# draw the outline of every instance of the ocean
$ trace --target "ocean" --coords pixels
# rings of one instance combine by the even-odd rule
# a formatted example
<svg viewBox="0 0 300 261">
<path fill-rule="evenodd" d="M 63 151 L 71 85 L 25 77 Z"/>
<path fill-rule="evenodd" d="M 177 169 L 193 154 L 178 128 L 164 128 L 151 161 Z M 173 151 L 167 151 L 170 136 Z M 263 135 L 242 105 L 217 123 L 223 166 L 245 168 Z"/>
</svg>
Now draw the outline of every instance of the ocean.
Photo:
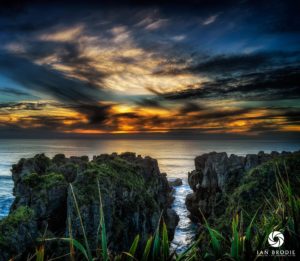
<svg viewBox="0 0 300 261">
<path fill-rule="evenodd" d="M 262 150 L 266 152 L 277 151 L 295 151 L 300 149 L 300 141 L 256 140 L 169 140 L 78 140 L 58 140 L 52 139 L 48 140 L 32 139 L 0 140 L 0 219 L 6 216 L 14 198 L 12 194 L 13 184 L 10 171 L 11 165 L 17 162 L 21 158 L 31 157 L 39 153 L 43 153 L 51 157 L 58 153 L 63 153 L 67 156 L 73 156 L 86 155 L 91 158 L 96 155 L 115 152 L 119 153 L 129 151 L 134 152 L 143 156 L 150 156 L 157 159 L 161 172 L 166 172 L 169 178 L 183 178 L 183 185 L 175 188 L 174 194 L 175 198 L 173 207 L 180 217 L 180 221 L 175 233 L 175 237 L 172 243 L 172 247 L 180 251 L 186 248 L 193 237 L 195 232 L 195 225 L 190 222 L 187 211 L 184 204 L 186 195 L 191 192 L 187 182 L 187 178 L 188 172 L 194 168 L 194 158 L 198 155 L 213 151 L 222 152 L 224 151 L 230 154 L 244 155 L 250 153 L 257 153 Z"/>
</svg>

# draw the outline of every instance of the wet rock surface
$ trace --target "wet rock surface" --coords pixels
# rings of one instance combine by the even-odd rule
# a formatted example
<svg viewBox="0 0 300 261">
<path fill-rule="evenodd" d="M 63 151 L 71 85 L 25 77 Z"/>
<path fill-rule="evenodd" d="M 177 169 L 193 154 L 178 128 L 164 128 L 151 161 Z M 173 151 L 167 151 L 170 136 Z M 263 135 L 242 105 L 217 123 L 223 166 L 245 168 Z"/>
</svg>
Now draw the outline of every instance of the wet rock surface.
<svg viewBox="0 0 300 261">
<path fill-rule="evenodd" d="M 100 210 L 99 187 L 101 194 L 110 251 L 116 252 L 125 250 L 129 248 L 135 236 L 139 234 L 142 242 L 145 242 L 149 235 L 154 233 L 162 213 L 168 228 L 170 238 L 172 239 L 178 220 L 177 214 L 171 209 L 172 199 L 171 193 L 172 189 L 169 185 L 165 174 L 161 174 L 156 160 L 148 157 L 137 156 L 133 153 L 124 153 L 119 155 L 114 153 L 95 156 L 90 162 L 87 156 L 66 158 L 63 154 L 58 154 L 51 159 L 42 154 L 29 159 L 22 159 L 12 167 L 12 175 L 14 183 L 14 192 L 15 198 L 9 216 L 0 221 L 0 260 L 5 260 L 17 255 L 21 258 L 35 246 L 35 240 L 47 230 L 47 235 L 54 237 L 69 236 L 68 221 L 69 219 L 73 237 L 79 240 L 83 238 L 83 235 L 73 193 L 73 191 L 77 202 L 85 228 L 91 249 L 97 249 L 97 240 L 100 217 Z M 58 248 L 51 251 L 60 251 Z"/>
<path fill-rule="evenodd" d="M 257 154 L 249 154 L 244 157 L 235 155 L 228 156 L 225 152 L 218 153 L 214 152 L 204 154 L 195 158 L 195 170 L 189 173 L 188 180 L 190 186 L 194 192 L 186 196 L 186 204 L 187 208 L 190 212 L 190 218 L 196 222 L 203 222 L 203 217 L 215 220 L 223 215 L 229 208 L 229 204 L 237 206 L 238 202 L 243 200 L 243 195 L 248 198 L 248 204 L 252 205 L 251 201 L 255 202 L 263 199 L 263 195 L 256 193 L 254 184 L 260 185 L 261 193 L 267 195 L 267 191 L 272 188 L 276 181 L 276 174 L 273 167 L 279 164 L 283 168 L 286 166 L 291 169 L 291 173 L 296 173 L 293 177 L 299 175 L 300 163 L 299 165 L 300 152 L 289 153 L 291 152 L 281 152 L 283 153 L 273 152 L 268 154 L 261 151 Z M 247 187 L 249 193 L 240 195 L 239 193 L 243 187 Z M 264 174 L 256 177 L 255 181 L 248 176 L 254 175 L 255 172 Z M 245 197 L 244 204 L 247 209 L 247 199 Z M 285 174 L 286 170 L 283 169 L 280 171 Z M 235 199 L 232 198 L 235 194 Z"/>
</svg>

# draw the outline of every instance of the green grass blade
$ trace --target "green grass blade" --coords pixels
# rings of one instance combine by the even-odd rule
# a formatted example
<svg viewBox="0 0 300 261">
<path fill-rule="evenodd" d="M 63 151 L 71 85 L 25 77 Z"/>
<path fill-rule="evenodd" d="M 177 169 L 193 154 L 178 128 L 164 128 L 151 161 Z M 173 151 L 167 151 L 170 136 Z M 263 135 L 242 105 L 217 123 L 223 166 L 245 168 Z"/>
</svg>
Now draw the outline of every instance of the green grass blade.
<svg viewBox="0 0 300 261">
<path fill-rule="evenodd" d="M 160 249 L 160 237 L 159 233 L 155 233 L 154 241 L 153 246 L 153 258 L 155 261 L 158 255 L 159 255 Z"/>
<path fill-rule="evenodd" d="M 100 219 L 101 237 L 102 254 L 102 258 L 104 261 L 108 261 L 109 259 L 108 254 L 107 239 L 105 221 L 103 209 L 102 199 L 101 195 L 101 191 L 99 181 L 97 178 L 97 183 L 99 196 L 100 208 L 99 210 L 100 214 Z"/>
<path fill-rule="evenodd" d="M 251 231 L 255 220 L 258 212 L 260 210 L 258 209 L 255 214 L 251 220 L 251 221 L 249 225 L 246 229 L 245 235 L 245 239 L 248 241 L 250 241 L 251 237 Z"/>
<path fill-rule="evenodd" d="M 187 249 L 176 258 L 176 261 L 182 261 L 187 259 L 191 254 L 192 253 L 194 252 L 195 248 L 197 248 L 198 245 L 200 240 L 198 239 L 195 243 L 191 244 Z"/>
<path fill-rule="evenodd" d="M 123 259 L 122 258 L 122 254 L 118 254 L 120 255 L 115 256 L 113 260 L 114 261 L 122 261 Z"/>
<path fill-rule="evenodd" d="M 211 243 L 215 256 L 217 257 L 221 257 L 221 241 L 218 239 L 220 239 L 224 240 L 223 236 L 217 231 L 211 228 L 208 223 L 205 217 L 200 208 L 199 209 L 199 210 L 202 216 L 204 221 L 205 221 L 205 226 L 208 230 L 211 239 Z"/>
<path fill-rule="evenodd" d="M 137 249 L 140 238 L 140 237 L 141 236 L 137 235 L 134 240 L 130 248 L 129 252 L 134 258 Z"/>
<path fill-rule="evenodd" d="M 70 243 L 83 254 L 86 259 L 86 260 L 91 261 L 93 260 L 89 258 L 88 253 L 83 245 L 78 241 L 74 239 L 68 238 L 51 238 L 49 239 L 45 239 L 45 241 L 55 241 L 60 240 L 66 242 L 70 244 Z"/>
<path fill-rule="evenodd" d="M 153 238 L 151 235 L 150 237 L 147 241 L 143 254 L 142 259 L 142 261 L 148 261 L 148 259 L 151 248 L 153 240 Z"/>
<path fill-rule="evenodd" d="M 39 246 L 36 250 L 36 261 L 44 261 L 44 255 L 45 249 L 44 245 Z"/>
<path fill-rule="evenodd" d="M 165 222 L 163 222 L 162 235 L 162 245 L 163 259 L 166 260 L 167 260 L 167 259 L 169 255 L 169 246 L 168 233 L 167 228 Z"/>
<path fill-rule="evenodd" d="M 185 261 L 190 257 L 192 256 L 197 252 L 199 243 L 200 243 L 200 237 L 197 241 L 192 244 L 182 253 L 176 258 L 176 261 Z"/>
<path fill-rule="evenodd" d="M 158 223 L 155 233 L 154 237 L 153 250 L 153 259 L 156 260 L 160 253 L 160 240 L 161 242 L 160 235 L 160 226 L 162 215 L 162 213 L 161 213 Z"/>
<path fill-rule="evenodd" d="M 232 225 L 232 235 L 233 237 L 231 243 L 231 257 L 235 259 L 236 260 L 238 260 L 239 256 L 239 237 L 238 228 L 239 216 L 237 215 L 233 218 Z"/>
<path fill-rule="evenodd" d="M 127 252 L 122 252 L 122 254 L 126 256 L 128 259 L 126 260 L 139 260 L 135 258 L 131 253 Z"/>
<path fill-rule="evenodd" d="M 73 243 L 72 238 L 73 240 L 72 236 L 72 232 L 71 219 L 69 215 L 68 216 L 68 224 L 69 238 L 71 239 L 70 242 L 69 246 L 70 250 L 70 260 L 73 261 L 75 260 L 75 255 L 74 244 L 73 246 L 72 241 Z"/>
<path fill-rule="evenodd" d="M 219 239 L 218 239 L 220 235 L 221 234 L 217 231 L 209 227 L 207 223 L 206 225 L 207 230 L 208 229 L 210 237 L 211 237 L 211 242 L 214 253 L 216 257 L 220 257 L 221 255 L 221 243 Z"/>
<path fill-rule="evenodd" d="M 70 184 L 71 191 L 73 198 L 74 202 L 78 217 L 80 221 L 81 226 L 84 238 L 86 249 L 86 250 L 88 257 L 89 260 L 92 260 L 91 250 L 90 249 L 86 234 L 82 218 L 80 212 L 76 197 L 74 192 L 72 184 Z"/>
<path fill-rule="evenodd" d="M 189 261 L 196 260 L 194 261 L 198 260 L 197 255 L 198 254 L 194 252 L 194 253 L 187 257 L 186 261 Z"/>
</svg>

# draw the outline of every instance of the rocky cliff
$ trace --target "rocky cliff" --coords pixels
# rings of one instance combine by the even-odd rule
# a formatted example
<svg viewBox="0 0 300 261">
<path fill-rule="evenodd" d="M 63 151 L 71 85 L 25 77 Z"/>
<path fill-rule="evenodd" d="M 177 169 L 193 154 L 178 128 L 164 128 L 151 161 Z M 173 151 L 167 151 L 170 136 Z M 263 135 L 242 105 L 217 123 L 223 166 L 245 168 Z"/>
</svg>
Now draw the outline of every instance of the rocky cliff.
<svg viewBox="0 0 300 261">
<path fill-rule="evenodd" d="M 157 226 L 162 212 L 168 228 L 171 239 L 178 221 L 178 216 L 170 207 L 172 202 L 171 191 L 165 175 L 161 174 L 156 160 L 149 157 L 143 158 L 132 153 L 124 153 L 120 155 L 115 154 L 95 156 L 90 162 L 87 156 L 67 158 L 61 154 L 55 156 L 51 159 L 42 154 L 29 159 L 22 159 L 12 167 L 12 175 L 14 182 L 14 190 L 15 200 L 11 208 L 9 216 L 0 222 L 0 260 L 6 260 L 13 256 L 19 255 L 20 261 L 23 255 L 33 250 L 36 243 L 36 239 L 45 233 L 49 237 L 69 236 L 70 229 L 74 238 L 81 239 L 83 235 L 78 214 L 77 214 L 75 201 L 71 190 L 73 189 L 85 228 L 91 250 L 97 248 L 97 236 L 100 218 L 98 181 L 101 190 L 108 240 L 110 250 L 115 252 L 128 249 L 134 238 L 138 233 L 141 237 L 142 242 L 146 240 L 148 236 L 154 232 Z M 51 252 L 60 251 L 61 245 L 51 244 Z"/>
<path fill-rule="evenodd" d="M 186 205 L 191 214 L 190 216 L 193 221 L 202 221 L 203 216 L 212 220 L 216 220 L 229 211 L 233 211 L 233 209 L 243 208 L 250 212 L 256 211 L 260 204 L 272 193 L 275 193 L 276 173 L 287 175 L 286 173 L 291 173 L 290 178 L 296 191 L 299 184 L 300 174 L 300 152 L 293 153 L 285 152 L 280 153 L 276 152 L 269 154 L 262 152 L 255 154 L 249 154 L 244 157 L 235 155 L 228 156 L 225 152 L 220 153 L 214 152 L 202 155 L 195 158 L 195 170 L 189 173 L 188 180 L 190 186 L 193 190 L 193 193 L 188 195 L 186 199 Z"/>
</svg>

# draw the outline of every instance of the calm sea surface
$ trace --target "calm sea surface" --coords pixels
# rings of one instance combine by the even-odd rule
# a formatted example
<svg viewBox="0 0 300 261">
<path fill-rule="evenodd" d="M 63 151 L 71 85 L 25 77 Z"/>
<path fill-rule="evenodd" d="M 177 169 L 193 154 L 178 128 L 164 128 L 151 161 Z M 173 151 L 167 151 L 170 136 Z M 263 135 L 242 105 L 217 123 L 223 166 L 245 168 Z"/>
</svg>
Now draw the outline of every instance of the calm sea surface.
<svg viewBox="0 0 300 261">
<path fill-rule="evenodd" d="M 194 230 L 193 226 L 187 217 L 188 213 L 185 207 L 184 203 L 186 195 L 191 192 L 186 180 L 188 172 L 192 170 L 194 166 L 193 159 L 198 155 L 212 151 L 232 153 L 240 155 L 244 155 L 250 153 L 256 153 L 262 150 L 266 152 L 277 151 L 295 151 L 300 149 L 300 141 L 278 141 L 228 140 L 225 141 L 205 140 L 102 140 L 4 140 L 0 140 L 0 218 L 7 215 L 11 204 L 13 200 L 12 192 L 13 184 L 10 171 L 11 165 L 15 163 L 22 157 L 31 157 L 38 153 L 44 153 L 50 157 L 58 153 L 63 153 L 68 156 L 87 155 L 91 158 L 94 155 L 105 153 L 133 151 L 144 156 L 148 155 L 158 160 L 159 165 L 161 172 L 166 172 L 169 178 L 179 177 L 184 179 L 184 186 L 177 187 L 174 193 L 175 199 L 173 207 L 180 216 L 180 222 L 175 233 L 175 238 L 173 242 L 173 247 L 178 247 L 180 250 L 185 248 L 194 235 Z"/>
</svg>

